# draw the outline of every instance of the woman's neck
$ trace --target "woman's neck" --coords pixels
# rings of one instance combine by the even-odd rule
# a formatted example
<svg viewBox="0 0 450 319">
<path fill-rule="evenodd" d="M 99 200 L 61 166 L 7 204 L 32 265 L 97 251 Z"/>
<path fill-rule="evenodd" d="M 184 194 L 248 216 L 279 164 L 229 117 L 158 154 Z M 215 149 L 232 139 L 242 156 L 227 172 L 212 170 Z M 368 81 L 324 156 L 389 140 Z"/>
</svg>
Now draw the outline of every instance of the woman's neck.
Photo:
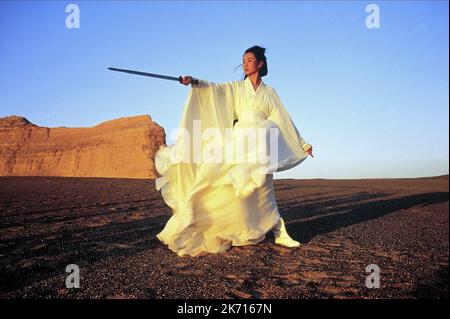
<svg viewBox="0 0 450 319">
<path fill-rule="evenodd" d="M 254 73 L 249 75 L 248 76 L 248 77 L 252 84 L 255 91 L 258 88 L 261 81 L 261 75 L 260 77 L 259 73 Z"/>
</svg>

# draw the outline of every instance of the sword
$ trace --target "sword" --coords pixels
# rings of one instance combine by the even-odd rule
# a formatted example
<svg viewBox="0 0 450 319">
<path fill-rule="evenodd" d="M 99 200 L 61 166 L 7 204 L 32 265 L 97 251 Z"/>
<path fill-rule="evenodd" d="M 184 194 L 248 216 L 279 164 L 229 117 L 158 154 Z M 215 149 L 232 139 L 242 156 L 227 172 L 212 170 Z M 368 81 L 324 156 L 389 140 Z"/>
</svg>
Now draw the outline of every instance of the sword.
<svg viewBox="0 0 450 319">
<path fill-rule="evenodd" d="M 182 76 L 176 77 L 151 73 L 138 71 L 123 69 L 108 67 L 109 70 L 121 72 L 138 75 L 152 77 L 164 79 L 168 80 L 172 80 L 176 81 L 180 83 L 184 83 L 183 82 Z M 198 84 L 198 79 L 193 78 L 191 82 L 195 84 Z"/>
</svg>

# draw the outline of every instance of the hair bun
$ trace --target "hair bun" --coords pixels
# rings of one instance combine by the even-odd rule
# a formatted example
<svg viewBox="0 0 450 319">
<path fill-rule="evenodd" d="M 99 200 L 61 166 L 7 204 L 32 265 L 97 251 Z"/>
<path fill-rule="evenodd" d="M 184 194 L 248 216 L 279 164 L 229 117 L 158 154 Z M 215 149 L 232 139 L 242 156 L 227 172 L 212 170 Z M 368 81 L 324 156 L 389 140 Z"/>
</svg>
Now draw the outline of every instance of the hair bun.
<svg viewBox="0 0 450 319">
<path fill-rule="evenodd" d="M 263 53 L 261 54 L 265 54 L 266 48 L 256 45 L 253 47 L 257 50 L 259 50 Z"/>
</svg>

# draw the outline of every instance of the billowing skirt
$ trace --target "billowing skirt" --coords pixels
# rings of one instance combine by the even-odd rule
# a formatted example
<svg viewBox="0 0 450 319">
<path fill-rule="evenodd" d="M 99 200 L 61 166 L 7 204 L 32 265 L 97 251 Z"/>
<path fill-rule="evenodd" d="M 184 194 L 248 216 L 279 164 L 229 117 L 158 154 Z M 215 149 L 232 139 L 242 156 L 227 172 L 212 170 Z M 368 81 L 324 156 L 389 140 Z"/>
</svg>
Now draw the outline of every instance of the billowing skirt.
<svg viewBox="0 0 450 319">
<path fill-rule="evenodd" d="M 161 193 L 165 201 L 172 209 L 173 213 L 162 231 L 156 237 L 180 256 L 187 255 L 195 256 L 203 252 L 216 253 L 225 251 L 231 247 L 260 243 L 264 239 L 266 234 L 274 228 L 280 217 L 274 194 L 273 181 L 273 174 L 267 170 L 267 161 L 255 158 L 255 154 L 268 154 L 270 148 L 267 144 L 267 129 L 274 126 L 273 122 L 267 120 L 258 112 L 247 112 L 243 118 L 238 121 L 233 130 L 231 139 L 220 145 L 221 150 L 230 155 L 237 144 L 241 145 L 243 136 L 253 129 L 258 129 L 263 133 L 255 146 L 245 145 L 245 151 L 238 150 L 238 154 L 219 162 L 206 162 L 188 163 L 175 160 L 173 156 L 177 144 L 161 147 L 155 157 L 155 165 L 160 176 L 155 181 L 155 186 Z"/>
</svg>

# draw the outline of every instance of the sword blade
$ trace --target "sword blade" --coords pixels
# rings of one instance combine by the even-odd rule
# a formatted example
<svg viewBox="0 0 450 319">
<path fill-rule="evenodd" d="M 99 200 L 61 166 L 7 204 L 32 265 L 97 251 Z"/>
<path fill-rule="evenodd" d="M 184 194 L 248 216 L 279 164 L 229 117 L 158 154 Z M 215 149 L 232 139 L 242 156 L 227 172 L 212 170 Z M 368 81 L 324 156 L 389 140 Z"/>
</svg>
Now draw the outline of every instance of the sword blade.
<svg viewBox="0 0 450 319">
<path fill-rule="evenodd" d="M 132 70 L 115 68 L 111 67 L 108 67 L 109 70 L 121 72 L 138 75 L 152 77 L 164 79 L 177 81 L 178 82 L 182 82 L 181 75 L 180 77 L 176 77 L 158 74 L 151 73 L 138 71 Z"/>
</svg>

